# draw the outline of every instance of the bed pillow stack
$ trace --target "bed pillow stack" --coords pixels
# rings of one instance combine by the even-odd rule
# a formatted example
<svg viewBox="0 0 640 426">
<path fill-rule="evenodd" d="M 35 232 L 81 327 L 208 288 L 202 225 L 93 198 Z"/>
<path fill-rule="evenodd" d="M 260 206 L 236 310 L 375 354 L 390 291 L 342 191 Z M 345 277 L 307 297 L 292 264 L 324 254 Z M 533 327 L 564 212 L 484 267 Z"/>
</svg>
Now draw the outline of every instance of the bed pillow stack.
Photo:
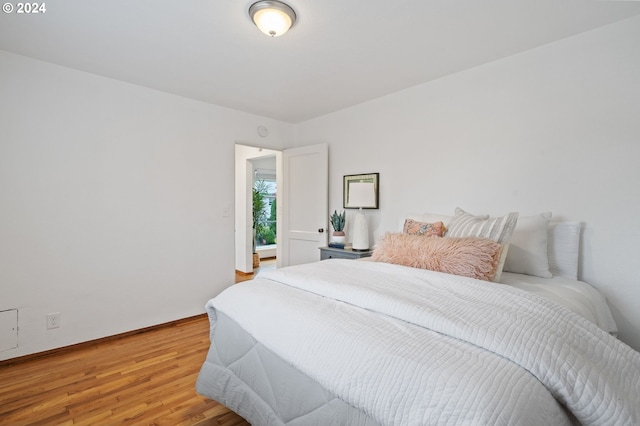
<svg viewBox="0 0 640 426">
<path fill-rule="evenodd" d="M 517 221 L 518 213 L 510 213 L 502 217 L 490 217 L 486 215 L 473 215 L 457 207 L 454 217 L 449 216 L 428 214 L 422 215 L 408 215 L 403 224 L 403 234 L 386 234 L 376 245 L 372 260 L 398 264 L 492 281 L 499 281 L 507 252 L 508 244 Z M 445 222 L 449 223 L 448 228 Z"/>
<path fill-rule="evenodd" d="M 495 239 L 503 245 L 501 265 L 493 281 L 500 281 L 501 271 L 547 278 L 554 276 L 562 276 L 578 280 L 578 264 L 581 226 L 580 222 L 551 222 L 552 212 L 545 212 L 530 216 L 521 216 L 517 213 L 510 213 L 500 218 L 491 218 L 487 215 L 473 215 L 457 207 L 455 216 L 427 213 L 418 214 L 414 213 L 405 215 L 400 225 L 404 233 L 428 236 L 460 237 L 479 236 Z M 440 235 L 440 230 L 445 231 Z"/>
<path fill-rule="evenodd" d="M 407 215 L 402 227 L 403 234 L 387 234 L 377 243 L 372 259 L 386 262 L 399 264 L 493 281 L 499 281 L 506 259 L 510 241 L 518 219 L 518 212 L 513 212 L 501 217 L 491 217 L 487 215 L 473 215 L 457 207 L 454 216 L 429 214 L 417 215 Z M 497 246 L 497 257 L 494 263 L 494 250 Z M 482 252 L 479 248 L 483 248 L 487 252 Z"/>
</svg>

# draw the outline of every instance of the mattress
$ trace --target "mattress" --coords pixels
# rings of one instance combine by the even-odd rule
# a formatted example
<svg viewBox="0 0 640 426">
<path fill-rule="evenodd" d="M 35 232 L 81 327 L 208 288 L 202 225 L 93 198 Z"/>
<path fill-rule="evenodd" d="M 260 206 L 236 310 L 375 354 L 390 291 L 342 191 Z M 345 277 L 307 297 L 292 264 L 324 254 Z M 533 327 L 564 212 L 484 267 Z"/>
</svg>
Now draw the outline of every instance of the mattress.
<svg viewBox="0 0 640 426">
<path fill-rule="evenodd" d="M 503 272 L 500 282 L 538 295 L 561 305 L 582 316 L 614 336 L 618 334 L 618 329 L 605 298 L 597 289 L 585 282 L 561 276 L 555 276 L 551 278 L 543 278 L 527 275 Z"/>
<path fill-rule="evenodd" d="M 639 356 L 596 326 L 598 314 L 588 320 L 572 309 L 511 285 L 505 286 L 409 268 L 365 262 L 332 260 L 273 271 L 231 288 L 206 304 L 211 321 L 212 346 L 198 378 L 197 392 L 223 403 L 255 425 L 308 424 L 364 425 L 375 424 L 575 424 L 577 415 L 584 424 L 612 424 L 623 418 L 631 425 L 639 421 L 638 404 Z M 586 380 L 577 384 L 570 378 L 584 375 Z M 628 367 L 621 378 L 620 365 Z M 506 276 L 506 281 L 517 281 L 517 277 Z"/>
<path fill-rule="evenodd" d="M 211 348 L 203 365 L 196 384 L 199 393 L 217 401 L 239 414 L 253 425 L 287 425 L 291 426 L 304 425 L 333 425 L 378 426 L 376 422 L 364 413 L 349 405 L 326 390 L 319 384 L 282 359 L 260 343 L 234 321 L 222 312 L 210 311 L 214 318 L 211 336 Z"/>
</svg>

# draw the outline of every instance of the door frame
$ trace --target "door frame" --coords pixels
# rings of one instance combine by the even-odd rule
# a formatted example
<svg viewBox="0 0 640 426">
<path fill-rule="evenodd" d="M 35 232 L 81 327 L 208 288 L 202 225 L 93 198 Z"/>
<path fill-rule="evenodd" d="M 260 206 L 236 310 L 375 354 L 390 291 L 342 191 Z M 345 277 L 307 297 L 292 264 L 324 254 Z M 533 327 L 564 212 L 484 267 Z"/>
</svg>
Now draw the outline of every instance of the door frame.
<svg viewBox="0 0 640 426">
<path fill-rule="evenodd" d="M 276 247 L 276 264 L 278 268 L 289 265 L 288 241 L 283 241 L 289 233 L 288 220 L 285 213 L 288 201 L 285 194 L 288 189 L 285 182 L 289 177 L 285 175 L 285 152 L 292 153 L 312 152 L 322 149 L 324 160 L 323 166 L 325 170 L 323 187 L 325 212 L 317 225 L 322 228 L 322 234 L 319 233 L 318 246 L 323 246 L 327 244 L 328 234 L 328 145 L 324 143 L 280 150 L 253 146 L 241 143 L 235 143 L 235 258 L 236 270 L 245 273 L 253 273 L 252 244 L 253 233 L 251 220 L 252 212 L 253 166 L 251 160 L 272 155 L 276 155 L 276 182 L 277 186 L 276 201 L 277 205 L 276 222 L 279 237 Z"/>
</svg>

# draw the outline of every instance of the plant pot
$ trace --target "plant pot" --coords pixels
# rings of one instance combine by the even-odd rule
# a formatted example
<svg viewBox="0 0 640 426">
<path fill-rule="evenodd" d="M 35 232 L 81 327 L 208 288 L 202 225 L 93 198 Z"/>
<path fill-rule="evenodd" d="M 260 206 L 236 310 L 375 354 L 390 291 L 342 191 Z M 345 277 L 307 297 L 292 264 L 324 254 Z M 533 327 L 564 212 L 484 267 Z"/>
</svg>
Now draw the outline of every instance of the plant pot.
<svg viewBox="0 0 640 426">
<path fill-rule="evenodd" d="M 331 237 L 331 241 L 337 243 L 344 244 L 346 239 L 346 236 L 344 232 L 342 231 L 334 231 Z"/>
<path fill-rule="evenodd" d="M 255 268 L 259 267 L 260 263 L 260 258 L 258 253 L 253 253 L 253 268 Z"/>
</svg>

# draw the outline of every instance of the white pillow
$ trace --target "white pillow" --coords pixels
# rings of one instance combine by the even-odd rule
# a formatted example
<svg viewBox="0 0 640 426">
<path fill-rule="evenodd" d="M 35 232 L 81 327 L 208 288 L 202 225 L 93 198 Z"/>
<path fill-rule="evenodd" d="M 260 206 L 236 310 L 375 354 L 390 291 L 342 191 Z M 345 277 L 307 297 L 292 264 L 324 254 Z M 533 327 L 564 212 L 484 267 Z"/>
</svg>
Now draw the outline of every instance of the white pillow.
<svg viewBox="0 0 640 426">
<path fill-rule="evenodd" d="M 578 280 L 578 268 L 581 224 L 578 222 L 559 222 L 557 223 L 551 223 L 549 227 L 548 242 L 548 255 L 550 271 L 555 276 L 562 276 Z"/>
<path fill-rule="evenodd" d="M 519 213 L 513 212 L 501 217 L 490 217 L 473 215 L 460 208 L 455 208 L 455 215 L 449 224 L 446 237 L 472 237 L 489 238 L 501 244 L 502 248 L 498 269 L 493 281 L 499 282 L 508 251 L 511 237 L 517 221 Z"/>
<path fill-rule="evenodd" d="M 517 273 L 541 277 L 542 278 L 551 278 L 552 274 L 549 267 L 549 261 L 547 253 L 549 224 L 551 217 L 551 212 L 547 212 L 532 216 L 519 217 L 513 232 L 510 243 L 503 270 L 507 272 Z"/>
</svg>

